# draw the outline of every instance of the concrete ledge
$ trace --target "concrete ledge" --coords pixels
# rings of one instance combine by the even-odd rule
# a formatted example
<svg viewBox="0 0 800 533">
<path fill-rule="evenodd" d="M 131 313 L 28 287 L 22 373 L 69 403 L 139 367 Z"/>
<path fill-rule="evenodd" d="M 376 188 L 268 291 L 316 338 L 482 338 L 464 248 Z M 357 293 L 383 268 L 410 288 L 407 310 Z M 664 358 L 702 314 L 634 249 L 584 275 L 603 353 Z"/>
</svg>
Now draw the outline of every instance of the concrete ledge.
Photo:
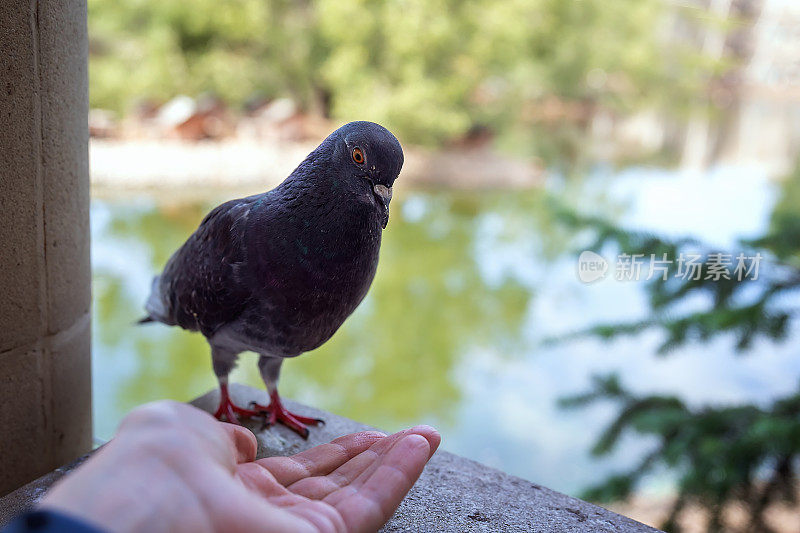
<svg viewBox="0 0 800 533">
<path fill-rule="evenodd" d="M 653 532 L 657 530 L 592 504 L 570 497 L 453 454 L 439 450 L 429 463 L 419 480 L 382 531 L 493 532 Z M 342 435 L 372 428 L 345 418 L 289 401 L 286 405 L 302 414 L 323 418 L 327 424 L 313 430 L 306 442 L 284 427 L 261 430 L 259 422 L 248 425 L 256 433 L 259 443 L 258 457 L 293 454 Z M 49 486 L 82 462 L 83 457 L 74 463 L 49 474 L 0 499 L 0 527 L 17 513 L 35 503 Z M 268 404 L 267 392 L 234 384 L 231 389 L 232 397 L 240 406 L 254 400 Z M 198 398 L 193 404 L 207 411 L 214 411 L 219 394 L 215 391 Z"/>
</svg>

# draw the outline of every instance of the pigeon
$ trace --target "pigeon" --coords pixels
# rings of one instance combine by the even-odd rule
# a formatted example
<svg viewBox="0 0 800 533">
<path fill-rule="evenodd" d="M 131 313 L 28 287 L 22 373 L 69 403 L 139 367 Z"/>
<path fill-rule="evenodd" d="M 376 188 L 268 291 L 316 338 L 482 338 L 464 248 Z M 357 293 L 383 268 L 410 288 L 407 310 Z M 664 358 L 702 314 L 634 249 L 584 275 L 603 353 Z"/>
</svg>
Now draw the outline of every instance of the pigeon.
<svg viewBox="0 0 800 533">
<path fill-rule="evenodd" d="M 349 123 L 331 133 L 280 185 L 267 192 L 226 202 L 213 209 L 184 244 L 172 255 L 160 275 L 154 277 L 145 309 L 148 315 L 139 322 L 156 322 L 202 333 L 210 344 L 213 369 L 220 385 L 220 402 L 214 416 L 239 424 L 239 417 L 263 417 L 266 425 L 283 424 L 307 439 L 310 426 L 323 421 L 287 411 L 277 390 L 282 361 L 315 349 L 327 341 L 364 299 L 376 273 L 383 229 L 387 226 L 393 185 L 405 161 L 400 143 L 390 131 L 376 123 L 361 121 Z M 233 404 L 228 391 L 228 376 L 242 351 L 259 353 L 258 368 L 270 396 L 269 406 L 251 402 L 247 408 Z"/>
</svg>

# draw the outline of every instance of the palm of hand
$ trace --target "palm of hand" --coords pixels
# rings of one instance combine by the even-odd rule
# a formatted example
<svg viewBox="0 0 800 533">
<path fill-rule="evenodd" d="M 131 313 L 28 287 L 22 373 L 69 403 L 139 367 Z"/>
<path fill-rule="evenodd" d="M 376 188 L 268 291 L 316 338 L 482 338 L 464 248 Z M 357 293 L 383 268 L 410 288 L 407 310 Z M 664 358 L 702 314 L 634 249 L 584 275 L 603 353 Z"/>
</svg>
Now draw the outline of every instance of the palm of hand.
<svg viewBox="0 0 800 533">
<path fill-rule="evenodd" d="M 370 432 L 348 435 L 290 457 L 272 457 L 255 461 L 243 461 L 236 467 L 236 477 L 241 480 L 248 491 L 258 499 L 282 510 L 287 529 L 294 531 L 375 531 L 388 520 L 404 496 L 410 489 L 439 443 L 439 436 L 433 429 L 423 426 L 404 431 L 387 437 L 382 434 Z"/>
</svg>

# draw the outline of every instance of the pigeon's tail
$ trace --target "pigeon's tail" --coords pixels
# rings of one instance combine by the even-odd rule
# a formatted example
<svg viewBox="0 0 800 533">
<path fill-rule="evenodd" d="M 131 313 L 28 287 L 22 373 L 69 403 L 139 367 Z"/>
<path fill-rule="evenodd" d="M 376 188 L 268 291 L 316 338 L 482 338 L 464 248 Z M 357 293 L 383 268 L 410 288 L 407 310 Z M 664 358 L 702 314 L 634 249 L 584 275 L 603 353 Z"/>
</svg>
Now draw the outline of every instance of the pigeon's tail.
<svg viewBox="0 0 800 533">
<path fill-rule="evenodd" d="M 160 276 L 154 276 L 151 286 L 151 291 L 145 306 L 146 316 L 138 321 L 137 324 L 143 324 L 151 322 L 161 322 L 169 325 L 173 325 L 169 318 L 169 313 L 161 292 Z"/>
</svg>

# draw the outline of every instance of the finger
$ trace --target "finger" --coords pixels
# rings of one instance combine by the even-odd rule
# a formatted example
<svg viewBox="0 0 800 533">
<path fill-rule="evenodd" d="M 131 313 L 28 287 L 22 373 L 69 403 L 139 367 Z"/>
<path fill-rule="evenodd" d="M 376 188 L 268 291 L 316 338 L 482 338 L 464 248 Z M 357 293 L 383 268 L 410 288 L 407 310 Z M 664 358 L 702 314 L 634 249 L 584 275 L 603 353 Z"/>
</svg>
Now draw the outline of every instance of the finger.
<svg viewBox="0 0 800 533">
<path fill-rule="evenodd" d="M 428 459 L 433 455 L 438 448 L 441 442 L 441 436 L 436 429 L 428 425 L 417 425 L 405 431 L 405 434 L 416 434 L 425 438 L 428 442 L 430 450 Z"/>
<path fill-rule="evenodd" d="M 405 437 L 415 434 L 424 437 L 429 444 L 430 452 L 428 459 L 432 456 L 440 444 L 441 438 L 437 430 L 428 425 L 420 425 L 396 433 L 377 443 L 368 450 L 375 453 L 379 458 L 384 455 L 390 452 L 393 447 Z M 338 476 L 340 480 L 346 482 L 341 485 L 348 483 L 360 483 L 370 475 L 379 465 L 381 461 L 373 461 L 359 469 L 359 464 L 350 465 L 347 463 L 334 472 L 334 476 Z"/>
<path fill-rule="evenodd" d="M 377 442 L 367 450 L 349 460 L 328 475 L 303 478 L 286 487 L 291 491 L 311 499 L 322 499 L 337 490 L 351 483 L 366 472 L 377 467 L 380 457 L 388 451 L 406 436 L 413 434 L 421 435 L 428 441 L 432 454 L 438 446 L 441 440 L 437 431 L 429 426 L 418 426 L 396 433 Z"/>
<path fill-rule="evenodd" d="M 425 425 L 421 425 L 398 432 L 375 444 L 366 453 L 374 453 L 376 460 L 366 463 L 351 465 L 347 463 L 335 471 L 332 475 L 338 483 L 339 487 L 333 487 L 328 483 L 329 492 L 321 497 L 330 503 L 334 503 L 349 493 L 345 491 L 340 491 L 335 495 L 336 489 L 348 486 L 353 489 L 362 485 L 380 465 L 384 456 L 390 452 L 404 438 L 411 435 L 423 436 L 430 446 L 430 457 L 438 446 L 441 439 L 437 431 L 432 427 Z M 322 492 L 319 487 L 315 487 L 318 494 Z M 330 494 L 334 500 L 327 499 Z M 308 485 L 303 489 L 308 490 Z"/>
<path fill-rule="evenodd" d="M 249 430 L 242 426 L 229 423 L 219 422 L 219 424 L 225 432 L 233 446 L 237 464 L 251 462 L 255 460 L 257 449 L 257 440 L 254 434 Z"/>
<path fill-rule="evenodd" d="M 377 529 L 390 518 L 399 504 L 418 478 L 431 455 L 431 447 L 427 439 L 419 434 L 413 433 L 405 436 L 380 459 L 376 468 L 370 472 L 358 488 L 351 484 L 345 488 L 330 495 L 324 501 L 331 504 L 338 510 L 346 524 L 348 531 L 368 531 Z"/>
<path fill-rule="evenodd" d="M 368 449 L 354 457 L 328 475 L 303 478 L 286 487 L 291 492 L 313 500 L 320 500 L 335 491 L 350 483 L 380 458 L 374 450 Z"/>
<path fill-rule="evenodd" d="M 439 446 L 441 439 L 440 435 L 436 429 L 427 425 L 418 425 L 395 433 L 375 443 L 370 449 L 379 455 L 387 452 L 399 441 L 406 436 L 413 434 L 417 434 L 423 436 L 429 443 L 431 450 L 431 455 Z"/>
<path fill-rule="evenodd" d="M 278 483 L 285 486 L 289 485 L 303 478 L 322 475 L 326 475 L 350 459 L 387 436 L 381 432 L 367 431 L 348 435 L 338 438 L 330 443 L 320 445 L 290 457 L 269 457 L 255 462 L 270 471 Z"/>
</svg>

